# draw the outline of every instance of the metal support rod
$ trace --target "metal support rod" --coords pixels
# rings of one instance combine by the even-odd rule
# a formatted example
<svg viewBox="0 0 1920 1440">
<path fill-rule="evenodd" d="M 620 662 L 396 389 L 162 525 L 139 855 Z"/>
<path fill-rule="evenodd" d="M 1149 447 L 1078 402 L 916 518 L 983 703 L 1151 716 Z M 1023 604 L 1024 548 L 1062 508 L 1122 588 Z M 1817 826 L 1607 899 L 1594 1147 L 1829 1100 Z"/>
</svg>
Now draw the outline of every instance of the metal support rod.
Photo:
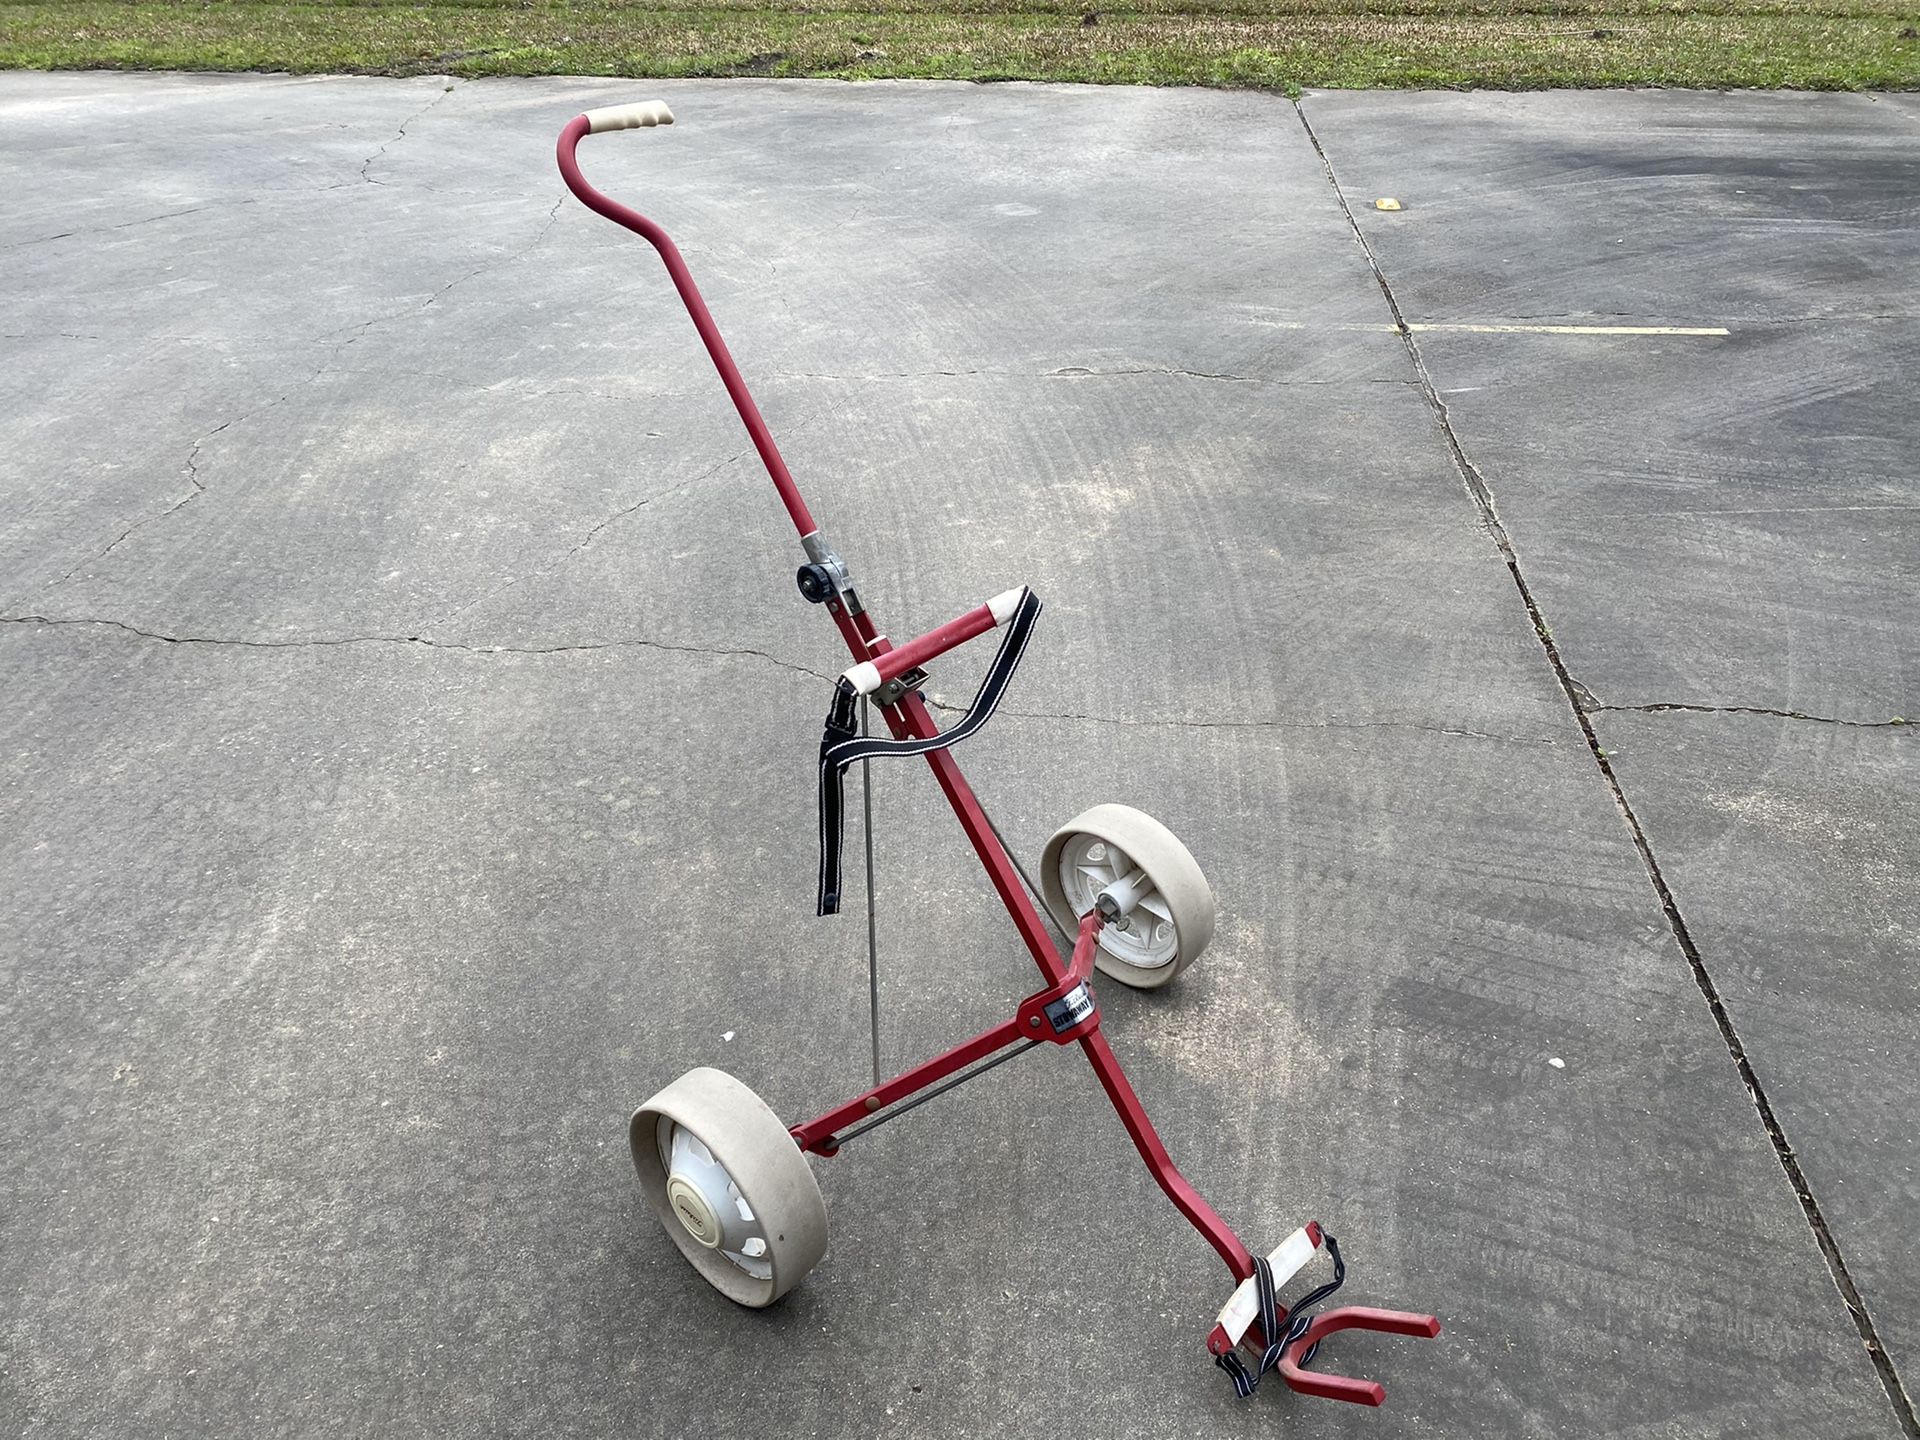
<svg viewBox="0 0 1920 1440">
<path fill-rule="evenodd" d="M 863 828 L 868 952 L 872 1084 L 878 1088 L 882 1078 L 880 1058 L 879 1001 L 877 970 L 877 938 L 873 814 L 870 761 L 862 759 Z M 863 737 L 869 734 L 869 701 L 862 695 L 860 711 L 860 730 Z"/>
<path fill-rule="evenodd" d="M 893 1119 L 945 1092 L 981 1075 L 1018 1055 L 1023 1054 L 1042 1043 L 1039 1039 L 1026 1039 L 1010 1048 L 990 1057 L 974 1066 L 922 1091 L 888 1110 L 838 1133 L 834 1138 L 836 1147 Z"/>
<path fill-rule="evenodd" d="M 982 813 L 989 828 L 1007 856 L 1032 899 L 1036 910 L 1049 930 L 1065 942 L 1067 950 L 1071 952 L 1076 938 L 1062 927 L 1042 902 L 1042 893 L 1020 860 L 1017 853 L 1006 842 L 996 823 L 983 808 Z"/>
</svg>

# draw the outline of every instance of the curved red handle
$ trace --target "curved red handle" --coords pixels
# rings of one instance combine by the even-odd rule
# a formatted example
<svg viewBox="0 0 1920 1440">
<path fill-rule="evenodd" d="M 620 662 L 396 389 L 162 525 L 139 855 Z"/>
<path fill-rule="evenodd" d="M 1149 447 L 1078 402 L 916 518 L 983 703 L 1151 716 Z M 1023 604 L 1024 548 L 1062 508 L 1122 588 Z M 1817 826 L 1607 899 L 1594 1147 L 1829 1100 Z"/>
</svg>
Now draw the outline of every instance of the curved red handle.
<svg viewBox="0 0 1920 1440">
<path fill-rule="evenodd" d="M 575 151 L 581 138 L 597 129 L 594 120 L 584 113 L 568 123 L 557 140 L 557 164 L 568 189 L 591 210 L 645 238 L 659 254 L 789 514 L 802 537 L 815 533 L 816 525 L 678 249 L 658 224 L 596 190 L 582 175 Z M 609 123 L 597 127 L 601 129 L 630 128 Z"/>
</svg>

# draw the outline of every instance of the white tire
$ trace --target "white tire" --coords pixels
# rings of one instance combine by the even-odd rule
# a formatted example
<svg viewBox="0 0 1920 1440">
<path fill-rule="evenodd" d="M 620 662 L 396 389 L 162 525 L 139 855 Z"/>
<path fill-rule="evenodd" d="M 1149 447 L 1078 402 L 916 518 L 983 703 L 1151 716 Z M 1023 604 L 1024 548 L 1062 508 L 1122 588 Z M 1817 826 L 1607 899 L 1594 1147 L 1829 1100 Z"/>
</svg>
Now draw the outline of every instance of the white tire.
<svg viewBox="0 0 1920 1440">
<path fill-rule="evenodd" d="M 1047 908 L 1071 937 L 1103 888 L 1128 876 L 1135 867 L 1144 872 L 1152 887 L 1129 917 L 1128 927 L 1103 926 L 1094 961 L 1101 972 L 1135 988 L 1150 989 L 1165 985 L 1197 959 L 1213 937 L 1216 915 L 1215 895 L 1193 856 L 1174 834 L 1151 816 L 1127 806 L 1109 803 L 1090 808 L 1056 831 L 1043 850 L 1039 880 Z"/>
<path fill-rule="evenodd" d="M 824 1202 L 808 1162 L 780 1120 L 749 1087 L 725 1072 L 703 1066 L 681 1076 L 638 1107 L 630 1122 L 630 1147 L 644 1193 L 663 1225 L 688 1260 L 720 1292 L 741 1305 L 756 1308 L 769 1305 L 792 1288 L 824 1256 L 829 1236 Z"/>
</svg>

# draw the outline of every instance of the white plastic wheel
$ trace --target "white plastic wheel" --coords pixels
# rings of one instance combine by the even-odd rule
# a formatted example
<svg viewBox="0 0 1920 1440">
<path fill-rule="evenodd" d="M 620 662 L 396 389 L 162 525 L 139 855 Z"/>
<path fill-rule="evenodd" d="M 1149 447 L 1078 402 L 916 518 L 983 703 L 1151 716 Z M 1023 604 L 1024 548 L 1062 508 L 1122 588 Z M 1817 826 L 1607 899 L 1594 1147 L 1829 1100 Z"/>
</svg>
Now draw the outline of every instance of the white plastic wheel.
<svg viewBox="0 0 1920 1440">
<path fill-rule="evenodd" d="M 1137 868 L 1151 885 L 1128 918 L 1128 927 L 1103 926 L 1094 960 L 1099 970 L 1136 989 L 1161 987 L 1196 960 L 1213 937 L 1216 913 L 1215 895 L 1191 853 L 1164 825 L 1138 809 L 1111 803 L 1092 807 L 1055 832 L 1043 851 L 1040 880 L 1044 900 L 1056 920 L 1072 936 L 1104 887 L 1126 880 Z"/>
<path fill-rule="evenodd" d="M 630 1123 L 630 1147 L 642 1188 L 665 1229 L 691 1263 L 720 1292 L 745 1307 L 765 1307 L 787 1292 L 820 1260 L 828 1244 L 825 1204 L 807 1161 L 779 1119 L 749 1087 L 725 1072 L 702 1066 L 683 1075 L 638 1107 Z"/>
</svg>

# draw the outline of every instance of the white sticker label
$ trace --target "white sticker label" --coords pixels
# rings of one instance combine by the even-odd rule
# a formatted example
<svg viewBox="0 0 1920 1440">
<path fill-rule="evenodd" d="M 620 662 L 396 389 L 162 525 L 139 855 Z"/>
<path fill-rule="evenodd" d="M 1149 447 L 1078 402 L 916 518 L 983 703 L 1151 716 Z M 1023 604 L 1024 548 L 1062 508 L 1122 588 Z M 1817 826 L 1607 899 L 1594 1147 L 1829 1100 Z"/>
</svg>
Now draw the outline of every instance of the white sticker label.
<svg viewBox="0 0 1920 1440">
<path fill-rule="evenodd" d="M 1045 1012 L 1055 1034 L 1064 1033 L 1085 1020 L 1094 1010 L 1094 1003 L 1087 985 L 1083 982 L 1060 998 L 1045 1006 Z"/>
</svg>

